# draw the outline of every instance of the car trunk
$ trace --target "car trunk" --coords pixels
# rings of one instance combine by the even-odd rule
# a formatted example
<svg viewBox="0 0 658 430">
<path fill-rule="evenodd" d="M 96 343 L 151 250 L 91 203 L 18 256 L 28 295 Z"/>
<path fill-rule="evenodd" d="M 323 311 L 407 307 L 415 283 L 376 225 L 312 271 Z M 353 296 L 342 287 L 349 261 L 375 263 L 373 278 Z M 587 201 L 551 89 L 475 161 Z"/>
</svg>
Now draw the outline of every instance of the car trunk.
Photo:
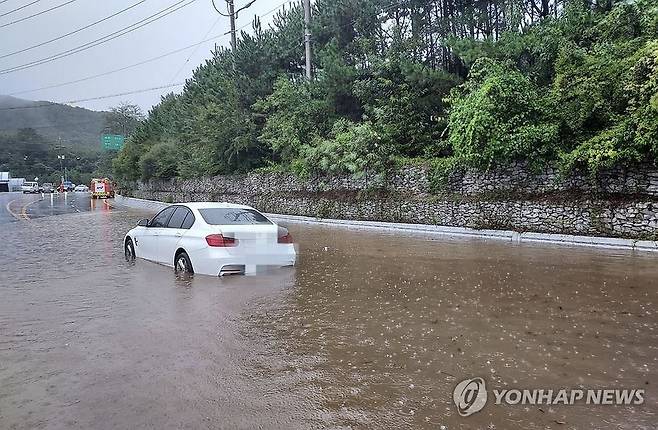
<svg viewBox="0 0 658 430">
<path fill-rule="evenodd" d="M 272 246 L 277 244 L 278 236 L 278 226 L 274 224 L 253 224 L 249 225 L 234 225 L 216 226 L 217 232 L 228 238 L 233 238 L 238 241 L 237 248 L 260 248 Z"/>
</svg>

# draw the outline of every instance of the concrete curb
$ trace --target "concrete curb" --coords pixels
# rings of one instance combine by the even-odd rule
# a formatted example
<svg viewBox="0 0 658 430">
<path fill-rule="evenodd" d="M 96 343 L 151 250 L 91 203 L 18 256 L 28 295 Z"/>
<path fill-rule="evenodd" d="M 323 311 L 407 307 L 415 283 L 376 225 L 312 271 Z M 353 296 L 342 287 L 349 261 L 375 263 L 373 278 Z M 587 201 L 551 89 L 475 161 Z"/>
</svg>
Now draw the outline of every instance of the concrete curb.
<svg viewBox="0 0 658 430">
<path fill-rule="evenodd" d="M 518 243 L 546 243 L 570 246 L 580 246 L 631 250 L 647 252 L 658 252 L 658 241 L 640 241 L 629 239 L 538 233 L 497 230 L 480 230 L 467 228 L 420 224 L 396 223 L 373 221 L 365 221 L 325 219 L 303 216 L 275 214 L 265 214 L 274 220 L 295 223 L 304 223 L 349 228 L 378 230 L 395 231 L 441 235 L 451 237 L 467 237 L 502 240 Z M 132 208 L 157 211 L 171 205 L 163 202 L 126 197 L 118 195 L 114 198 L 116 204 Z"/>
</svg>

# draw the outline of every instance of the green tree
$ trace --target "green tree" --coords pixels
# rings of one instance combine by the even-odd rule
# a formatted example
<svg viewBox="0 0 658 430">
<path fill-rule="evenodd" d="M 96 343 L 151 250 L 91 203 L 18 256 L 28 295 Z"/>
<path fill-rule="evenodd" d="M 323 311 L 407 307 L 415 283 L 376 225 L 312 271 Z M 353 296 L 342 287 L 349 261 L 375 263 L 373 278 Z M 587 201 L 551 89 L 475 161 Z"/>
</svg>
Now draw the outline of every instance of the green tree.
<svg viewBox="0 0 658 430">
<path fill-rule="evenodd" d="M 267 29 L 254 19 L 252 32 L 241 34 L 235 53 L 219 47 L 195 71 L 180 94 L 168 94 L 136 128 L 114 164 L 117 175 L 126 181 L 171 175 L 190 177 L 245 171 L 274 163 L 299 172 L 363 172 L 389 168 L 391 157 L 424 157 L 443 167 L 460 163 L 485 168 L 522 159 L 536 164 L 559 163 L 566 169 L 587 169 L 591 172 L 618 164 L 654 161 L 656 138 L 654 55 L 658 21 L 658 5 L 652 0 L 483 0 L 478 2 L 457 0 L 316 0 L 313 21 L 314 79 L 308 83 L 304 76 L 303 17 L 299 4 L 277 13 Z M 166 157 L 167 162 L 160 165 L 154 155 Z"/>
<path fill-rule="evenodd" d="M 145 120 L 145 117 L 140 107 L 136 105 L 126 102 L 122 102 L 117 106 L 110 109 L 110 111 L 106 115 L 105 128 L 106 132 L 113 134 L 119 134 L 125 136 L 129 136 L 133 134 L 141 121 Z"/>
<path fill-rule="evenodd" d="M 308 83 L 296 84 L 285 78 L 280 78 L 275 85 L 274 92 L 264 100 L 256 103 L 255 108 L 265 116 L 266 124 L 259 139 L 270 148 L 278 159 L 285 163 L 291 164 L 300 159 L 309 147 L 313 144 L 314 140 L 328 134 L 335 116 L 323 90 L 322 86 L 314 83 Z"/>
<path fill-rule="evenodd" d="M 449 117 L 450 143 L 457 158 L 469 165 L 485 168 L 518 160 L 543 161 L 556 152 L 558 140 L 558 126 L 550 119 L 553 108 L 550 99 L 541 96 L 528 78 L 508 65 L 502 64 L 490 59 L 482 58 L 473 65 L 467 81 L 460 87 L 453 91 L 449 99 L 451 109 Z"/>
<path fill-rule="evenodd" d="M 145 180 L 150 178 L 161 179 L 167 179 L 177 176 L 178 172 L 178 165 L 179 149 L 177 145 L 171 142 L 159 142 L 151 147 L 147 152 L 140 157 L 139 162 L 141 173 L 141 178 Z"/>
<path fill-rule="evenodd" d="M 313 144 L 304 148 L 298 163 L 303 167 L 303 171 L 310 173 L 347 173 L 358 175 L 371 172 L 376 173 L 386 171 L 393 163 L 395 152 L 395 148 L 382 139 L 372 125 L 368 122 L 357 124 L 345 119 L 340 119 L 334 123 L 328 138 L 315 138 Z"/>
</svg>

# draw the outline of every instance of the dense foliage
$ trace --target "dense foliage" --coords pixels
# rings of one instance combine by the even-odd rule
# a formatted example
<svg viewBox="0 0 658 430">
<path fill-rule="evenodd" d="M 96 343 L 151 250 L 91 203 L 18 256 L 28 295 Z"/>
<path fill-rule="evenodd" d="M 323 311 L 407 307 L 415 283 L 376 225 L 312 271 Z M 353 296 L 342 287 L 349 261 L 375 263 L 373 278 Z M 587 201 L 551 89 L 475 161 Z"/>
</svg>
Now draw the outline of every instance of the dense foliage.
<svg viewBox="0 0 658 430">
<path fill-rule="evenodd" d="M 653 0 L 477 0 L 316 0 L 313 15 L 314 80 L 304 79 L 303 20 L 299 6 L 278 13 L 268 30 L 255 21 L 253 34 L 243 33 L 235 53 L 219 48 L 194 74 L 181 94 L 168 94 L 139 127 L 114 164 L 117 174 L 124 180 L 196 176 L 247 171 L 259 167 L 286 169 L 309 175 L 318 172 L 377 173 L 408 159 L 432 160 L 432 165 L 489 167 L 522 159 L 537 165 L 555 162 L 565 169 L 586 169 L 593 173 L 616 164 L 656 162 L 658 153 L 658 7 Z"/>
<path fill-rule="evenodd" d="M 113 107 L 105 115 L 105 124 L 103 132 L 109 134 L 114 134 L 128 136 L 133 135 L 142 120 L 146 119 L 141 109 L 139 106 L 125 102 L 121 102 L 118 106 Z"/>
</svg>

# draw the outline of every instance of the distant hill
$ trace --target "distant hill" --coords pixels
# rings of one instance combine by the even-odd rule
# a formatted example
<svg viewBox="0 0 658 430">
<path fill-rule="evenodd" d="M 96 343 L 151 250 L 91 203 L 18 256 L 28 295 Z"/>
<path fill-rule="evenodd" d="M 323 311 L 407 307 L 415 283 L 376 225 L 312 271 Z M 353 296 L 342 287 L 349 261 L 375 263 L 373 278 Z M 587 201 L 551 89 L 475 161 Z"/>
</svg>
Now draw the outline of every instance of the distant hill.
<svg viewBox="0 0 658 430">
<path fill-rule="evenodd" d="M 105 125 L 105 118 L 106 112 L 93 111 L 82 108 L 42 101 L 33 101 L 0 95 L 0 134 L 12 134 L 20 128 L 31 128 L 51 142 L 56 143 L 61 139 L 62 146 L 83 149 L 100 150 L 99 137 Z"/>
</svg>

